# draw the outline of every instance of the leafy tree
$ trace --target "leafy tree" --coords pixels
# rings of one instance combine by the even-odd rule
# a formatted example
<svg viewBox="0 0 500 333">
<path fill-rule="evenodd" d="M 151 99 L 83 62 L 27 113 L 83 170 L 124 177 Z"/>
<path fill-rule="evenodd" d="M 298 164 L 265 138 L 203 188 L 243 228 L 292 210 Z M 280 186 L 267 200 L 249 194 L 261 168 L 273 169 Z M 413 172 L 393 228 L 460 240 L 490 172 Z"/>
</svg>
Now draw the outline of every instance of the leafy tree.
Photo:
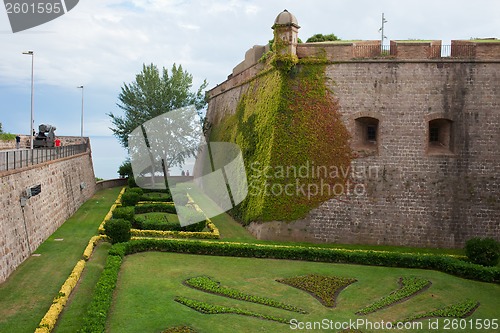
<svg viewBox="0 0 500 333">
<path fill-rule="evenodd" d="M 333 41 L 342 40 L 335 35 L 334 33 L 326 35 L 320 34 L 316 34 L 309 38 L 308 38 L 306 42 L 309 43 L 322 42 L 329 41 Z"/>
<path fill-rule="evenodd" d="M 190 91 L 192 84 L 192 75 L 182 69 L 181 65 L 177 66 L 174 63 L 170 71 L 163 67 L 162 74 L 154 64 L 147 65 L 143 64 L 143 69 L 136 77 L 134 82 L 128 84 L 124 83 L 119 94 L 119 100 L 118 107 L 124 111 L 124 116 L 119 116 L 109 112 L 113 126 L 111 129 L 122 145 L 128 149 L 128 135 L 136 128 L 145 122 L 166 112 L 190 105 L 195 105 L 197 110 L 201 110 L 206 104 L 203 91 L 208 86 L 206 79 L 195 93 Z"/>
<path fill-rule="evenodd" d="M 118 173 L 121 178 L 133 177 L 133 175 L 131 163 L 129 158 L 128 158 L 119 166 Z"/>
<path fill-rule="evenodd" d="M 1 122 L 0 124 L 0 134 L 2 134 L 3 133 L 2 124 Z"/>
</svg>

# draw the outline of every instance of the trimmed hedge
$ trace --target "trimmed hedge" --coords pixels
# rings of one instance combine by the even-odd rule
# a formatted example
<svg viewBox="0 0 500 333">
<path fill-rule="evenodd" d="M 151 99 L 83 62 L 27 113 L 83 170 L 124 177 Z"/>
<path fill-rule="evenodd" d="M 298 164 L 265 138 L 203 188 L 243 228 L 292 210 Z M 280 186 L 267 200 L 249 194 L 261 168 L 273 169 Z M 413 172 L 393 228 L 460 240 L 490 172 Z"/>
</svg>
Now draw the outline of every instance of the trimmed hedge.
<svg viewBox="0 0 500 333">
<path fill-rule="evenodd" d="M 127 188 L 126 193 L 136 193 L 140 195 L 138 196 L 142 196 L 144 193 L 142 188 L 138 187 L 134 187 L 130 188 Z"/>
<path fill-rule="evenodd" d="M 460 277 L 478 281 L 500 283 L 500 267 L 485 267 L 467 262 L 451 257 L 443 255 L 412 254 L 406 253 L 358 250 L 335 249 L 278 245 L 256 244 L 210 241 L 181 240 L 167 239 L 162 240 L 150 239 L 141 239 L 124 243 L 126 254 L 148 251 L 163 251 L 181 253 L 227 256 L 315 261 L 320 262 L 345 263 L 392 267 L 429 269 L 436 270 Z"/>
<path fill-rule="evenodd" d="M 71 293 L 77 284 L 85 267 L 85 260 L 79 260 L 73 269 L 71 273 L 62 286 L 58 294 L 54 299 L 52 304 L 47 312 L 42 319 L 39 325 L 35 331 L 35 333 L 48 333 L 52 331 L 55 326 L 60 314 L 61 313 L 69 298 Z"/>
<path fill-rule="evenodd" d="M 500 243 L 492 238 L 472 238 L 466 242 L 465 248 L 465 252 L 470 261 L 476 264 L 487 266 L 495 266 L 498 264 L 500 256 Z"/>
<path fill-rule="evenodd" d="M 178 221 L 169 221 L 167 215 L 165 215 L 169 213 L 145 213 L 149 215 L 136 215 L 133 223 L 133 227 L 137 229 L 144 230 L 157 230 L 168 231 L 166 230 L 175 231 L 180 231 L 181 227 Z"/>
<path fill-rule="evenodd" d="M 107 221 L 104 227 L 105 233 L 109 238 L 112 244 L 129 241 L 131 237 L 131 225 L 130 221 L 123 219 L 112 219 Z"/>
<path fill-rule="evenodd" d="M 142 201 L 146 201 L 165 202 L 172 202 L 172 198 L 171 194 L 162 193 L 156 192 L 152 192 L 148 193 L 144 193 L 141 197 L 140 200 Z"/>
<path fill-rule="evenodd" d="M 135 214 L 139 214 L 155 212 L 163 212 L 173 214 L 177 214 L 174 203 L 141 203 L 135 206 L 134 209 Z"/>
<path fill-rule="evenodd" d="M 116 207 L 112 213 L 112 218 L 115 219 L 124 219 L 129 221 L 132 222 L 134 221 L 134 207 L 130 206 L 126 206 L 128 207 Z"/>
<path fill-rule="evenodd" d="M 139 193 L 132 191 L 129 190 L 124 193 L 121 198 L 121 202 L 123 206 L 135 206 L 140 200 L 141 195 L 139 195 Z"/>
</svg>

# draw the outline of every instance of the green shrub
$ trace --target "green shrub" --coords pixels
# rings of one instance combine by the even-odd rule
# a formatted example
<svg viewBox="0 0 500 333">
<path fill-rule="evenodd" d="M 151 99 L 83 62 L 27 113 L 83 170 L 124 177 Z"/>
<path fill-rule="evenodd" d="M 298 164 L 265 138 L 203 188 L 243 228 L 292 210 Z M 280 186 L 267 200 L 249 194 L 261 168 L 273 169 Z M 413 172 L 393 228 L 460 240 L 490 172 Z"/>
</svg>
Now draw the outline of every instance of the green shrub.
<svg viewBox="0 0 500 333">
<path fill-rule="evenodd" d="M 178 221 L 170 221 L 165 213 L 149 213 L 146 215 L 136 215 L 135 220 L 133 224 L 136 229 L 145 230 L 178 231 L 182 230 L 180 225 Z"/>
<path fill-rule="evenodd" d="M 155 212 L 161 212 L 173 214 L 177 214 L 177 212 L 174 204 L 172 203 L 164 203 L 166 204 L 158 203 L 151 203 L 149 204 L 144 204 L 138 205 L 134 207 L 135 213 L 135 214 L 139 214 Z"/>
<path fill-rule="evenodd" d="M 465 252 L 470 261 L 476 264 L 487 266 L 496 266 L 498 263 L 500 255 L 500 244 L 495 240 L 491 238 L 473 238 L 466 242 Z"/>
<path fill-rule="evenodd" d="M 119 207 L 115 208 L 112 214 L 112 218 L 117 219 L 124 219 L 133 222 L 134 218 L 134 207 L 130 206 L 126 206 L 128 207 Z"/>
<path fill-rule="evenodd" d="M 15 134 L 7 133 L 0 133 L 0 140 L 3 141 L 8 141 L 15 140 L 16 136 Z"/>
<path fill-rule="evenodd" d="M 122 196 L 121 201 L 123 206 L 134 206 L 138 203 L 140 199 L 140 195 L 138 193 L 127 191 Z"/>
<path fill-rule="evenodd" d="M 129 241 L 131 237 L 131 231 L 130 233 L 131 225 L 130 221 L 123 219 L 113 219 L 113 218 L 105 223 L 104 227 L 105 233 L 110 239 L 112 244 L 118 243 L 125 242 Z"/>
<path fill-rule="evenodd" d="M 146 201 L 165 202 L 172 202 L 172 197 L 170 193 L 158 192 L 147 192 L 149 193 L 144 193 L 141 197 L 141 201 Z"/>
<path fill-rule="evenodd" d="M 126 192 L 131 192 L 139 194 L 139 196 L 142 196 L 144 194 L 143 190 L 139 187 L 134 187 L 130 188 L 131 187 L 127 188 Z"/>
<path fill-rule="evenodd" d="M 129 188 L 134 188 L 138 187 L 138 186 L 135 181 L 135 178 L 133 176 L 129 176 L 127 182 Z"/>
</svg>

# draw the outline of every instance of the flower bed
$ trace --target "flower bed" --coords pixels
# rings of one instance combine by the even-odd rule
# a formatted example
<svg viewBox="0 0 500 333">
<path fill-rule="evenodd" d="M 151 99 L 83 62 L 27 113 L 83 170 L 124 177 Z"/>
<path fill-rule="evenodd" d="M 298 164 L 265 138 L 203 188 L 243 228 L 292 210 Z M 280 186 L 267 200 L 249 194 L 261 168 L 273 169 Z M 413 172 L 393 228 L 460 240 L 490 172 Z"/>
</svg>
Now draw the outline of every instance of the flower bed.
<svg viewBox="0 0 500 333">
<path fill-rule="evenodd" d="M 192 288 L 222 296 L 239 300 L 256 303 L 289 311 L 306 314 L 307 312 L 297 307 L 277 301 L 273 299 L 259 296 L 256 296 L 244 293 L 237 290 L 221 286 L 219 282 L 215 281 L 208 277 L 204 276 L 200 276 L 185 280 L 184 284 Z"/>
<path fill-rule="evenodd" d="M 281 317 L 267 315 L 246 310 L 237 308 L 222 306 L 215 305 L 208 303 L 195 300 L 180 296 L 175 297 L 175 301 L 179 303 L 189 307 L 201 313 L 208 314 L 235 314 L 254 317 L 278 322 L 286 324 L 290 323 L 290 319 L 281 318 Z"/>
<path fill-rule="evenodd" d="M 472 314 L 479 305 L 479 302 L 471 300 L 466 300 L 461 302 L 448 306 L 442 308 L 419 314 L 407 318 L 397 322 L 407 322 L 419 320 L 419 319 L 434 318 L 440 317 L 441 318 L 447 318 L 451 317 L 456 318 L 463 318 L 467 317 Z"/>
<path fill-rule="evenodd" d="M 357 281 L 356 279 L 350 278 L 345 278 L 333 276 L 325 276 L 312 274 L 309 275 L 294 277 L 283 279 L 278 279 L 277 282 L 283 283 L 307 292 L 319 300 L 325 307 L 335 307 L 336 299 L 340 292 L 349 285 Z"/>
<path fill-rule="evenodd" d="M 358 311 L 356 314 L 361 315 L 365 315 L 379 310 L 383 308 L 388 307 L 394 304 L 407 300 L 412 297 L 418 293 L 430 288 L 431 282 L 427 280 L 416 277 L 403 277 L 399 279 L 400 288 L 392 292 L 388 295 Z"/>
</svg>

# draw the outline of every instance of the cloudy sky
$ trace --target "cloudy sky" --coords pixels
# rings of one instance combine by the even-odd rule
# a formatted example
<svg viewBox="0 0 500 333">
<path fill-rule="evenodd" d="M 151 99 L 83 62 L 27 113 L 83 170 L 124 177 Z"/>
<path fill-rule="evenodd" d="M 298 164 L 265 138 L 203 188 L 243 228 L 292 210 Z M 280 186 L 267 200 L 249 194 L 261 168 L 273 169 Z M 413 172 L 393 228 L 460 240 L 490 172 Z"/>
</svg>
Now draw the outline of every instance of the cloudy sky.
<svg viewBox="0 0 500 333">
<path fill-rule="evenodd" d="M 81 89 L 75 88 L 81 85 L 85 86 L 85 134 L 92 136 L 111 136 L 109 117 L 105 113 L 119 113 L 116 103 L 122 84 L 132 82 L 144 63 L 170 68 L 173 63 L 180 64 L 193 75 L 196 88 L 206 78 L 210 88 L 223 81 L 236 65 L 243 60 L 245 51 L 256 44 L 264 44 L 273 37 L 271 27 L 277 14 L 286 8 L 296 16 L 300 26 L 299 35 L 303 41 L 315 33 L 334 33 L 342 39 L 378 39 L 382 11 L 388 21 L 385 32 L 388 39 L 442 39 L 444 44 L 449 44 L 451 39 L 468 39 L 472 37 L 500 37 L 500 0 L 422 0 L 416 1 L 378 0 L 337 0 L 228 0 L 224 1 L 154 0 L 81 0 L 76 7 L 63 16 L 45 24 L 22 32 L 12 33 L 6 11 L 0 8 L 0 120 L 5 131 L 16 133 L 29 133 L 30 102 L 31 58 L 21 53 L 33 49 L 35 68 L 35 125 L 46 123 L 56 125 L 58 135 L 80 135 Z M 100 158 L 94 154 L 94 160 Z"/>
</svg>

